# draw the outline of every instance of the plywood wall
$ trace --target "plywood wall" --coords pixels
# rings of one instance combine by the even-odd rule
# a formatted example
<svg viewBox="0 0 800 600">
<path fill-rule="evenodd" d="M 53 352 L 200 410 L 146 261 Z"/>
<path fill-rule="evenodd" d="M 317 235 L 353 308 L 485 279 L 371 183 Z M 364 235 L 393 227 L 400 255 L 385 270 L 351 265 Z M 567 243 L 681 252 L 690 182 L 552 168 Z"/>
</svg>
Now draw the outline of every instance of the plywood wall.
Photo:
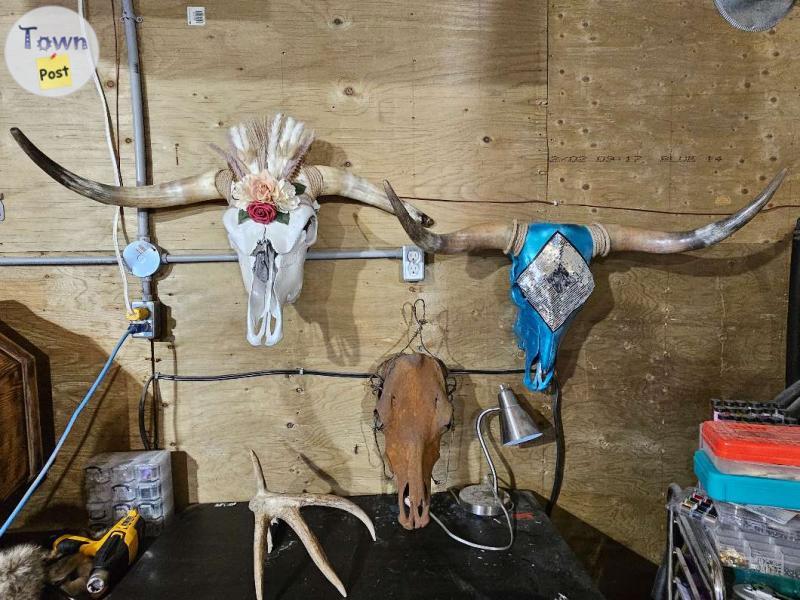
<svg viewBox="0 0 800 600">
<path fill-rule="evenodd" d="M 748 34 L 732 31 L 709 3 L 603 3 L 584 0 L 461 2 L 206 2 L 208 25 L 188 28 L 183 3 L 139 1 L 153 181 L 193 174 L 217 164 L 207 144 L 222 141 L 226 128 L 245 116 L 282 110 L 309 122 L 321 140 L 312 150 L 313 161 L 351 169 L 376 181 L 389 178 L 400 195 L 412 199 L 446 230 L 494 219 L 615 222 L 662 228 L 691 227 L 741 206 L 782 165 L 792 166 L 800 75 L 789 57 L 800 31 L 792 18 L 771 33 Z M 596 291 L 566 337 L 560 357 L 568 456 L 561 504 L 565 514 L 643 558 L 655 560 L 663 545 L 662 496 L 669 482 L 692 483 L 690 458 L 711 397 L 767 399 L 782 387 L 787 254 L 796 179 L 791 177 L 761 216 L 734 239 L 708 251 L 668 257 L 632 255 L 610 257 L 595 263 Z M 395 261 L 309 262 L 303 294 L 285 313 L 285 338 L 278 347 L 254 349 L 244 341 L 245 298 L 236 265 L 174 266 L 159 279 L 158 292 L 171 311 L 171 340 L 154 344 L 155 368 L 166 373 L 201 374 L 275 367 L 369 370 L 406 344 L 410 330 L 408 304 L 422 297 L 427 307 L 426 343 L 451 366 L 501 368 L 522 365 L 511 331 L 514 312 L 507 298 L 508 260 L 490 256 L 433 257 L 424 283 L 404 284 Z M 370 427 L 374 400 L 365 382 L 302 376 L 219 383 L 162 385 L 166 447 L 186 453 L 188 497 L 196 501 L 246 499 L 253 489 L 246 449 L 260 451 L 270 485 L 278 489 L 366 493 L 393 490 L 384 478 Z M 0 318 L 51 354 L 58 431 L 124 328 L 120 285 L 113 267 L 0 270 Z M 65 191 L 39 172 L 4 133 L 0 138 L 0 183 L 8 217 L 0 225 L 0 255 L 110 253 L 112 210 Z M 139 447 L 134 416 L 141 383 L 150 371 L 151 345 L 137 340 L 125 347 L 116 374 L 87 414 L 26 518 L 44 523 L 56 508 L 81 506 L 81 464 L 96 451 Z M 111 181 L 98 98 L 90 86 L 63 100 L 30 97 L 0 69 L 0 127 L 19 126 L 57 160 L 78 173 Z M 474 481 L 485 472 L 470 426 L 479 409 L 494 403 L 498 377 L 464 377 L 455 398 L 458 425 L 436 470 L 442 488 Z M 406 242 L 393 217 L 349 202 L 328 202 L 321 210 L 318 249 L 389 248 Z M 153 218 L 155 239 L 170 252 L 227 251 L 220 204 L 158 212 Z M 115 84 L 114 31 L 109 2 L 92 0 L 87 11 L 102 43 L 101 78 L 114 107 L 119 92 L 121 145 L 126 179 L 132 179 L 132 141 L 124 49 L 119 84 Z M 554 449 L 551 434 L 542 444 L 504 453 L 503 477 L 546 496 L 552 480 Z M 5 32 L 31 2 L 4 3 L 0 26 Z M 548 399 L 525 394 L 532 406 L 549 419 Z"/>
</svg>

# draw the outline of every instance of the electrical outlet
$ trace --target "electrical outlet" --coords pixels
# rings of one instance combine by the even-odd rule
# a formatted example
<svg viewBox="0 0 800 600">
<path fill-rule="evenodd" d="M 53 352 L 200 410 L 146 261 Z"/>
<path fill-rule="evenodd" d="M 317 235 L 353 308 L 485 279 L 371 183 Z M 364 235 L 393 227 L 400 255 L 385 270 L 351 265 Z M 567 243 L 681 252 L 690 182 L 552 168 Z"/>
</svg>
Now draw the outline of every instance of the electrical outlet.
<svg viewBox="0 0 800 600">
<path fill-rule="evenodd" d="M 410 282 L 422 281 L 425 277 L 425 254 L 423 250 L 416 246 L 403 246 L 403 280 Z"/>
<path fill-rule="evenodd" d="M 160 334 L 161 303 L 156 301 L 135 301 L 130 304 L 133 309 L 143 307 L 147 309 L 149 314 L 147 318 L 139 321 L 131 321 L 131 325 L 138 325 L 142 330 L 132 334 L 132 338 L 157 339 Z"/>
</svg>

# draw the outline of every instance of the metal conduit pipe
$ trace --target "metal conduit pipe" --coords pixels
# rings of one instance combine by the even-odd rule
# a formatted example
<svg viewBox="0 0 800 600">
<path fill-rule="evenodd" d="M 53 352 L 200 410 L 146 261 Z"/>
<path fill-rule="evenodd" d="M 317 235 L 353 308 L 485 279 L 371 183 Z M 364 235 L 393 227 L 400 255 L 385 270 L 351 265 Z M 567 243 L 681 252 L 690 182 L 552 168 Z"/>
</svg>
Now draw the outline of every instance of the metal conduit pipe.
<svg viewBox="0 0 800 600">
<path fill-rule="evenodd" d="M 402 247 L 401 249 L 373 250 L 310 250 L 307 254 L 307 260 L 331 260 L 354 259 L 402 259 L 403 255 Z M 162 264 L 232 262 L 237 262 L 239 257 L 235 254 L 207 255 L 172 255 L 166 254 L 162 256 Z"/>
<path fill-rule="evenodd" d="M 0 267 L 55 266 L 96 266 L 115 265 L 117 259 L 113 256 L 50 256 L 46 257 L 0 257 Z M 310 250 L 307 255 L 307 260 L 341 260 L 364 259 L 402 259 L 404 250 L 400 249 L 372 250 Z M 162 264 L 186 264 L 232 262 L 237 262 L 238 258 L 235 253 L 227 254 L 199 254 L 195 255 L 187 254 L 163 254 L 161 258 Z"/>
<path fill-rule="evenodd" d="M 131 98 L 134 146 L 136 186 L 146 185 L 146 156 L 144 126 L 144 116 L 139 54 L 136 25 L 141 19 L 134 14 L 132 0 L 122 0 L 122 20 L 124 24 L 127 52 Z M 149 212 L 145 209 L 137 209 L 137 239 L 150 242 Z M 152 278 L 148 276 L 141 278 L 143 301 L 152 301 Z"/>
</svg>

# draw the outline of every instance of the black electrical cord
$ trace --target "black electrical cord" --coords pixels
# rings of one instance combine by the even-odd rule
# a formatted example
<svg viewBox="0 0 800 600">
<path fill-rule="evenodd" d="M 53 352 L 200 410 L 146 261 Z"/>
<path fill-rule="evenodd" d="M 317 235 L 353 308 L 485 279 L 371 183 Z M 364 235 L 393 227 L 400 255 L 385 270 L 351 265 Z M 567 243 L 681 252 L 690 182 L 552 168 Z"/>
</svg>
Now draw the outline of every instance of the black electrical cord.
<svg viewBox="0 0 800 600">
<path fill-rule="evenodd" d="M 307 375 L 340 378 L 350 378 L 367 379 L 373 376 L 373 373 L 345 372 L 299 369 L 273 369 L 238 373 L 202 376 L 176 375 L 163 374 L 157 372 L 151 375 L 145 382 L 139 402 L 138 411 L 138 421 L 140 438 L 143 446 L 146 450 L 157 449 L 157 416 L 158 411 L 157 394 L 154 392 L 152 416 L 153 442 L 150 441 L 150 435 L 147 431 L 146 424 L 146 397 L 152 383 L 161 380 L 184 382 L 200 382 L 223 381 L 266 376 L 283 375 Z"/>
<path fill-rule="evenodd" d="M 800 219 L 798 219 L 792 236 L 791 255 L 789 271 L 786 349 L 785 384 L 788 388 L 800 379 Z"/>
<path fill-rule="evenodd" d="M 138 408 L 138 422 L 140 439 L 145 450 L 152 450 L 156 441 L 154 432 L 154 443 L 151 444 L 149 435 L 146 429 L 145 422 L 145 405 L 148 391 L 156 376 L 155 372 L 149 376 L 144 385 L 140 397 Z M 153 413 L 157 412 L 155 402 L 155 393 L 154 396 Z M 154 430 L 157 425 L 157 423 L 154 416 L 153 421 Z"/>
<path fill-rule="evenodd" d="M 493 370 L 489 369 L 452 369 L 448 368 L 448 373 L 454 375 L 467 375 L 472 374 L 493 375 L 516 374 L 524 374 L 526 369 L 497 369 Z"/>
<path fill-rule="evenodd" d="M 267 376 L 282 375 L 306 375 L 339 378 L 356 378 L 367 379 L 373 376 L 373 373 L 355 372 L 339 372 L 308 369 L 296 368 L 294 369 L 276 369 L 214 375 L 193 376 L 171 375 L 158 373 L 155 378 L 170 381 L 188 382 L 221 381 Z"/>
<path fill-rule="evenodd" d="M 266 376 L 285 375 L 306 375 L 337 378 L 368 379 L 373 377 L 375 373 L 357 372 L 339 372 L 320 370 L 294 368 L 296 369 L 275 369 L 213 375 L 176 375 L 164 374 L 156 372 L 150 375 L 145 383 L 140 397 L 138 409 L 138 422 L 140 438 L 143 446 L 146 450 L 157 449 L 158 444 L 157 431 L 157 417 L 158 409 L 157 394 L 154 389 L 151 423 L 153 441 L 151 443 L 151 434 L 147 432 L 146 421 L 146 403 L 147 395 L 151 385 L 160 380 L 183 382 L 202 382 L 225 381 Z M 449 373 L 455 375 L 483 374 L 488 375 L 521 374 L 526 371 L 522 369 L 450 369 Z"/>
<path fill-rule="evenodd" d="M 336 378 L 371 379 L 375 373 L 357 372 L 341 372 L 296 368 L 294 369 L 275 369 L 213 375 L 176 375 L 153 373 L 146 381 L 141 394 L 138 409 L 139 435 L 143 446 L 146 450 L 157 448 L 157 434 L 156 430 L 158 426 L 156 414 L 158 410 L 157 394 L 154 389 L 152 424 L 153 432 L 153 442 L 151 442 L 146 426 L 146 404 L 147 394 L 151 385 L 160 380 L 183 382 L 200 382 L 227 381 L 248 378 L 282 375 L 305 375 Z M 556 441 L 556 462 L 553 485 L 545 511 L 548 517 L 557 503 L 563 480 L 565 452 L 565 443 L 561 416 L 560 387 L 554 376 L 553 381 L 552 411 Z M 447 369 L 450 375 L 470 375 L 474 374 L 493 375 L 518 374 L 526 373 L 524 369 L 465 369 Z"/>
<path fill-rule="evenodd" d="M 552 405 L 553 421 L 556 439 L 556 461 L 553 484 L 548 502 L 545 509 L 545 512 L 549 517 L 558 500 L 563 480 L 565 457 L 565 443 L 562 420 L 561 409 L 561 394 L 560 385 L 554 375 L 553 382 L 554 392 L 552 396 Z"/>
</svg>

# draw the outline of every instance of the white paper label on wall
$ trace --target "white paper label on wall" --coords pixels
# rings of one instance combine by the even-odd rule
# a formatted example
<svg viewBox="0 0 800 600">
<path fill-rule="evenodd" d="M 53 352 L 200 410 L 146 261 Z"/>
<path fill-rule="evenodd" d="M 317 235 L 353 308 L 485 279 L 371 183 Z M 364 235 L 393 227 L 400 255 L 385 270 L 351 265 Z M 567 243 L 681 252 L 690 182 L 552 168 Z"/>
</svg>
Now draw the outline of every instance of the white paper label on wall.
<svg viewBox="0 0 800 600">
<path fill-rule="evenodd" d="M 78 90 L 92 77 L 98 61 L 99 47 L 96 35 L 90 24 L 77 13 L 64 7 L 46 6 L 28 12 L 15 22 L 7 33 L 5 48 L 5 60 L 10 73 L 18 84 L 29 92 L 42 96 L 53 97 L 65 96 Z"/>
<path fill-rule="evenodd" d="M 203 26 L 206 24 L 205 13 L 205 7 L 191 6 L 187 6 L 187 19 L 188 25 L 193 26 Z"/>
</svg>

